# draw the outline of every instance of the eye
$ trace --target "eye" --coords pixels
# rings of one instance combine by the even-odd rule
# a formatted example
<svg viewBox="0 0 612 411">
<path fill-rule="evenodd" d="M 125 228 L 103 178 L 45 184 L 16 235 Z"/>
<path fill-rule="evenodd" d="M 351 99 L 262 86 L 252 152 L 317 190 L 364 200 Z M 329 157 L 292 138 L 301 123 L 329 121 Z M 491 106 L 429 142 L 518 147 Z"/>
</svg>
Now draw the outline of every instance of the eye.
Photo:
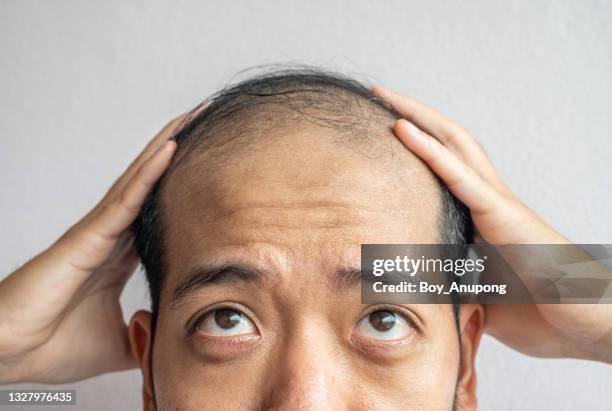
<svg viewBox="0 0 612 411">
<path fill-rule="evenodd" d="M 378 310 L 370 313 L 361 319 L 355 327 L 355 331 L 359 336 L 374 339 L 388 341 L 405 339 L 415 330 L 406 316 L 400 313 L 388 310 Z"/>
<path fill-rule="evenodd" d="M 201 318 L 196 326 L 196 330 L 208 335 L 218 337 L 232 337 L 253 334 L 257 334 L 257 329 L 251 320 L 243 312 L 230 308 L 222 308 L 210 312 L 206 314 Z"/>
</svg>

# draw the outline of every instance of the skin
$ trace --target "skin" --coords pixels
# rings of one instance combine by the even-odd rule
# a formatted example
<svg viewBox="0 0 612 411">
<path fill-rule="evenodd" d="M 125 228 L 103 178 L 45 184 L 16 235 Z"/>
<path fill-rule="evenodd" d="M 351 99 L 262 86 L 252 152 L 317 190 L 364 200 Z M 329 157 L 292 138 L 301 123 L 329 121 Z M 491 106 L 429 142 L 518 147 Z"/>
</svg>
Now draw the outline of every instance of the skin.
<svg viewBox="0 0 612 411">
<path fill-rule="evenodd" d="M 472 218 L 478 234 L 476 240 L 483 240 L 491 244 L 572 244 L 526 206 L 501 179 L 485 152 L 465 128 L 450 120 L 437 111 L 409 97 L 403 96 L 382 87 L 375 87 L 372 91 L 397 109 L 406 118 L 396 122 L 394 129 L 396 135 L 404 145 L 426 163 L 435 174 L 439 176 L 452 193 L 470 208 Z M 486 332 L 511 347 L 528 355 L 551 358 L 576 358 L 612 363 L 612 304 L 514 304 L 510 305 L 486 305 Z M 597 274 L 604 278 L 612 278 L 612 270 L 599 264 Z M 517 272 L 525 283 L 530 283 L 532 273 L 519 270 Z M 585 255 L 577 248 L 570 252 L 576 255 Z"/>
<path fill-rule="evenodd" d="M 145 406 L 151 406 L 152 386 L 147 360 L 149 316 L 146 312 L 137 312 L 128 330 L 122 318 L 118 298 L 137 261 L 128 229 L 148 191 L 170 163 L 175 147 L 172 142 L 161 145 L 185 119 L 179 118 L 172 122 L 151 142 L 94 209 L 47 249 L 0 282 L 0 384 L 19 382 L 67 382 L 140 365 L 144 375 Z M 484 152 L 465 129 L 418 101 L 382 88 L 374 88 L 374 92 L 394 106 L 416 129 L 409 129 L 408 121 L 400 120 L 394 126 L 395 136 L 449 186 L 450 190 L 469 207 L 480 237 L 496 244 L 531 243 L 563 243 L 567 241 L 531 211 L 503 184 Z M 612 363 L 612 305 L 548 305 L 486 306 L 485 331 L 512 347 L 529 355 L 579 358 Z M 283 404 L 284 395 L 300 388 L 299 380 L 320 381 L 325 376 L 336 378 L 335 369 L 359 371 L 357 364 L 345 361 L 347 351 L 356 349 L 342 331 L 349 330 L 359 315 L 352 311 L 330 310 L 325 303 L 318 307 L 317 323 L 328 331 L 313 343 L 319 329 L 296 314 L 285 304 L 282 313 L 273 302 L 262 315 L 261 325 L 267 340 L 275 343 L 227 362 L 228 366 L 239 364 L 246 357 L 280 352 L 278 335 L 267 330 L 277 330 L 289 340 L 283 343 L 293 348 L 283 357 L 283 372 L 272 374 L 279 382 L 280 396 L 265 390 L 253 395 L 267 394 L 269 404 Z M 473 358 L 482 326 L 481 309 L 463 305 L 461 319 L 464 353 L 458 379 L 459 409 L 475 408 Z M 255 249 L 242 255 L 273 268 L 281 280 L 276 289 L 289 291 L 288 271 L 311 266 L 300 260 L 307 254 L 308 246 L 293 251 L 271 246 L 267 254 L 257 253 Z M 295 351 L 309 358 L 330 356 L 328 338 L 344 342 L 337 345 L 337 363 L 317 361 L 301 365 Z M 338 255 L 328 258 L 329 250 L 325 255 L 315 254 L 324 264 L 309 269 L 328 278 Z M 302 386 L 302 399 L 307 405 L 308 391 L 316 398 L 334 394 Z M 303 333 L 297 332 L 283 316 L 303 322 Z M 185 339 L 182 359 L 196 355 Z M 312 305 L 310 288 L 297 284 L 303 291 L 303 298 Z M 179 345 L 179 329 L 168 332 L 168 339 Z M 191 363 L 192 372 L 205 373 L 201 362 L 198 368 Z M 289 369 L 304 369 L 304 374 L 290 375 Z M 310 210 L 299 215 L 303 218 L 314 217 Z M 366 354 L 359 354 L 363 363 L 371 362 Z M 435 329 L 422 334 L 425 342 Z M 322 338 L 324 349 L 314 351 Z M 417 365 L 420 357 L 413 353 L 412 360 Z M 373 382 L 361 373 L 360 381 Z M 274 298 L 271 293 L 264 302 L 271 303 Z M 234 383 L 224 381 L 219 390 Z M 278 293 L 276 299 L 282 302 L 284 293 Z M 383 235 L 394 236 L 392 232 L 383 230 Z M 451 356 L 453 348 L 449 345 L 446 352 Z M 399 364 L 392 364 L 393 371 L 398 371 Z M 451 392 L 452 388 L 445 384 L 445 390 Z M 426 373 L 419 377 L 428 381 Z M 349 252 L 350 247 L 338 251 Z"/>
<path fill-rule="evenodd" d="M 437 183 L 427 168 L 397 142 L 391 133 L 385 137 L 394 142 L 402 167 L 381 167 L 379 162 L 368 160 L 315 133 L 330 132 L 320 128 L 304 133 L 267 137 L 271 141 L 252 151 L 229 149 L 233 157 L 220 160 L 217 153 L 205 152 L 171 175 L 162 196 L 167 236 L 167 281 L 163 291 L 154 347 L 150 348 L 150 315 L 141 313 L 132 325 L 135 352 L 146 368 L 151 348 L 153 352 L 153 369 L 145 373 L 145 409 L 167 409 L 236 409 L 451 409 L 458 384 L 463 408 L 475 403 L 473 357 L 483 323 L 481 307 L 466 308 L 464 326 L 471 325 L 465 336 L 466 363 L 460 371 L 459 342 L 450 305 L 390 306 L 386 308 L 415 321 L 397 326 L 394 334 L 374 339 L 365 324 L 357 324 L 376 307 L 360 304 L 360 282 L 340 283 L 333 274 L 344 268 L 359 269 L 361 243 L 433 243 L 438 241 L 438 214 L 431 212 L 441 207 Z M 213 263 L 247 266 L 270 274 L 262 281 L 229 280 L 200 288 L 174 302 L 172 292 L 192 268 Z M 229 336 L 216 335 L 206 322 L 194 334 L 186 335 L 188 319 L 228 305 L 244 312 L 257 329 Z M 224 165 L 213 172 L 203 165 L 218 161 Z"/>
</svg>

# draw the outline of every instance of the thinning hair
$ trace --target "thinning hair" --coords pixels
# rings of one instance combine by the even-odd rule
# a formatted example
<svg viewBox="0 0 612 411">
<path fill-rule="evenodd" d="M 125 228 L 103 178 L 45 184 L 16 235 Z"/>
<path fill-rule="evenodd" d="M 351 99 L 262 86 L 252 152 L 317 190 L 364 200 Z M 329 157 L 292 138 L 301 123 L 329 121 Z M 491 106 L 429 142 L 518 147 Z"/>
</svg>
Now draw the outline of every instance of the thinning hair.
<svg viewBox="0 0 612 411">
<path fill-rule="evenodd" d="M 234 149 L 236 140 L 256 147 L 275 131 L 317 126 L 327 128 L 335 135 L 347 141 L 347 145 L 359 140 L 363 141 L 386 130 L 384 124 L 391 123 L 401 117 L 395 110 L 373 95 L 369 88 L 358 81 L 339 74 L 311 67 L 268 71 L 227 87 L 207 99 L 204 103 L 207 107 L 185 122 L 172 138 L 179 144 L 171 167 L 151 191 L 132 227 L 137 247 L 148 281 L 151 300 L 153 335 L 155 330 L 166 266 L 164 256 L 164 225 L 160 193 L 165 182 L 192 154 L 206 150 L 215 150 L 217 156 Z M 473 229 L 469 213 L 466 207 L 454 197 L 439 180 L 442 204 L 439 216 L 439 242 L 446 244 L 468 243 L 472 241 Z M 454 304 L 455 317 L 458 325 L 458 304 Z"/>
</svg>

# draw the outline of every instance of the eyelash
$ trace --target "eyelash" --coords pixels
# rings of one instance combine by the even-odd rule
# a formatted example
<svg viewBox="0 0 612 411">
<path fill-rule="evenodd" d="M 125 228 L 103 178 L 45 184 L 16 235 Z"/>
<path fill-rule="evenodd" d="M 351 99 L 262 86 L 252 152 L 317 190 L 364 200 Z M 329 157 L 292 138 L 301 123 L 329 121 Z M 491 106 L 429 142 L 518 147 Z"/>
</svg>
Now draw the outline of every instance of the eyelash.
<svg viewBox="0 0 612 411">
<path fill-rule="evenodd" d="M 225 309 L 233 309 L 242 313 L 259 329 L 248 309 L 241 305 L 235 303 L 226 302 L 214 305 L 205 308 L 195 313 L 186 323 L 186 336 L 189 337 L 196 333 L 202 321 L 209 315 L 215 311 Z M 408 309 L 395 305 L 382 304 L 368 307 L 358 318 L 356 324 L 374 312 L 383 310 L 391 312 L 401 316 L 420 334 L 422 333 L 421 327 L 418 323 L 419 321 L 414 318 L 415 315 Z"/>
<path fill-rule="evenodd" d="M 186 330 L 186 336 L 189 337 L 196 333 L 201 323 L 207 316 L 216 311 L 226 309 L 230 309 L 238 311 L 242 313 L 254 324 L 257 329 L 259 329 L 258 324 L 253 319 L 253 317 L 249 309 L 240 304 L 229 302 L 225 302 L 209 306 L 198 311 L 187 320 L 185 328 Z"/>
<path fill-rule="evenodd" d="M 414 318 L 416 315 L 410 310 L 400 306 L 395 305 L 383 304 L 368 307 L 368 309 L 359 317 L 358 322 L 368 316 L 377 311 L 388 311 L 399 315 L 403 317 L 409 324 L 412 327 L 419 333 L 422 333 L 422 331 L 419 320 Z"/>
</svg>

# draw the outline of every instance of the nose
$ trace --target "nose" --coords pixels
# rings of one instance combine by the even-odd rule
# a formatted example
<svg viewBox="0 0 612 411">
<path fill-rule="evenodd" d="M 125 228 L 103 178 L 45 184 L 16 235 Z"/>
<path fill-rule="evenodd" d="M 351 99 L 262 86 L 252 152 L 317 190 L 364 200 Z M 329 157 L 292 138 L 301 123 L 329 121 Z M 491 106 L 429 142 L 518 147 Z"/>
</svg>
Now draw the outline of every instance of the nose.
<svg viewBox="0 0 612 411">
<path fill-rule="evenodd" d="M 339 410 L 348 409 L 347 398 L 344 394 L 347 390 L 349 377 L 342 365 L 340 344 L 333 336 L 320 330 L 301 330 L 297 335 L 287 337 L 279 344 L 283 345 L 276 357 L 276 364 L 272 364 L 269 371 L 270 381 L 267 409 L 283 411 L 288 410 Z"/>
</svg>

